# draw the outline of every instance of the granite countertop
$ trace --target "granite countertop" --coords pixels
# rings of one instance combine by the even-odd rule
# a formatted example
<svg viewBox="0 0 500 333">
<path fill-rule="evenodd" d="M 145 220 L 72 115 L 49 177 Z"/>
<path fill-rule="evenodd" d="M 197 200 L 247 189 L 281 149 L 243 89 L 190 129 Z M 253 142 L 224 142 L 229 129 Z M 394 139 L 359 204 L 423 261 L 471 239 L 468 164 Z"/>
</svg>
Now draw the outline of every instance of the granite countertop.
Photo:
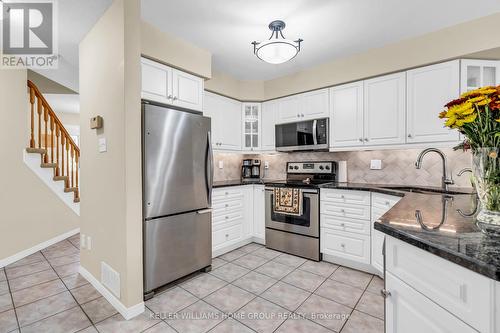
<svg viewBox="0 0 500 333">
<path fill-rule="evenodd" d="M 474 212 L 476 205 L 476 197 L 471 188 L 451 188 L 450 194 L 442 194 L 439 187 L 425 187 L 402 185 L 342 183 L 328 183 L 320 186 L 320 188 L 326 188 L 368 191 L 391 195 L 401 196 L 403 198 L 376 222 L 374 228 L 384 233 L 478 273 L 495 280 L 500 281 L 500 239 L 489 238 L 476 226 L 474 216 L 465 216 Z M 239 180 L 215 182 L 213 187 L 245 185 L 249 183 Z M 423 226 L 419 223 L 416 217 L 416 211 L 420 211 Z M 410 187 L 424 193 L 407 192 Z M 261 185 L 273 181 L 261 180 Z"/>
</svg>

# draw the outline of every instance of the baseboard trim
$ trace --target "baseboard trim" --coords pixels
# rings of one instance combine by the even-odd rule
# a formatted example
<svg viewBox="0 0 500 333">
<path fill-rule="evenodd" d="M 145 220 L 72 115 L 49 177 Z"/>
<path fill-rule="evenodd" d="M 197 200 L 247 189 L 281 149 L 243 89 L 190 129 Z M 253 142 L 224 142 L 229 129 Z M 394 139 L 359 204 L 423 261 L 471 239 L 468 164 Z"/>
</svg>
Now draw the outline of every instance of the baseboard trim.
<svg viewBox="0 0 500 333">
<path fill-rule="evenodd" d="M 145 311 L 145 305 L 143 301 L 133 306 L 128 308 L 105 287 L 87 270 L 80 265 L 79 272 L 85 279 L 91 283 L 94 287 L 121 315 L 127 320 L 131 319 L 139 315 Z"/>
<path fill-rule="evenodd" d="M 214 258 L 234 250 L 238 248 L 246 245 L 252 243 L 252 237 L 250 237 L 227 246 L 218 249 L 214 251 L 212 251 L 212 258 Z"/>
<path fill-rule="evenodd" d="M 24 250 L 6 258 L 0 260 L 0 269 L 6 266 L 24 258 L 41 250 L 57 243 L 76 234 L 80 232 L 80 228 L 77 228 L 70 231 L 55 237 L 44 242 L 38 244 L 28 249 Z"/>
<path fill-rule="evenodd" d="M 370 264 L 362 263 L 347 259 L 338 257 L 333 255 L 323 254 L 323 261 L 329 262 L 335 264 L 358 270 L 363 271 L 370 274 L 374 274 L 378 275 L 378 272 Z"/>
</svg>

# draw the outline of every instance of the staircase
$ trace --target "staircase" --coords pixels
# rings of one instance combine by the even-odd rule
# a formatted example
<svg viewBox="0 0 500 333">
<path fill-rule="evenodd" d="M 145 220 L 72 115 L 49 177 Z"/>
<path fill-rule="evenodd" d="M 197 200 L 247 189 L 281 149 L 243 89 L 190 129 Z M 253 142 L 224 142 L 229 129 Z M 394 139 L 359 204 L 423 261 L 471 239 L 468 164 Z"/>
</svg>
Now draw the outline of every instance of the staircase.
<svg viewBox="0 0 500 333">
<path fill-rule="evenodd" d="M 29 94 L 30 114 L 31 132 L 30 134 L 29 147 L 25 149 L 28 154 L 40 154 L 40 168 L 52 169 L 53 173 L 53 181 L 58 182 L 63 182 L 64 186 L 64 192 L 69 193 L 73 193 L 73 203 L 80 203 L 79 186 L 79 169 L 80 149 L 75 143 L 42 94 L 33 82 L 28 80 L 27 85 Z"/>
</svg>

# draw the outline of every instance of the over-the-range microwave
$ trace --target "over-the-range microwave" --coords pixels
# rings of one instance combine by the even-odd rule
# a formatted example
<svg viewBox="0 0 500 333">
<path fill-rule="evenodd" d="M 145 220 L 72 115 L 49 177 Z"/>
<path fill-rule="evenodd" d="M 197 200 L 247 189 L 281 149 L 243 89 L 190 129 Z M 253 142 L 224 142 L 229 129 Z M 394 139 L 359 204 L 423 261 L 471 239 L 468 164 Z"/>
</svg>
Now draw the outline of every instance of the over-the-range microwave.
<svg viewBox="0 0 500 333">
<path fill-rule="evenodd" d="M 277 151 L 300 151 L 304 150 L 327 151 L 329 147 L 329 118 L 318 119 L 275 125 L 275 145 Z"/>
</svg>

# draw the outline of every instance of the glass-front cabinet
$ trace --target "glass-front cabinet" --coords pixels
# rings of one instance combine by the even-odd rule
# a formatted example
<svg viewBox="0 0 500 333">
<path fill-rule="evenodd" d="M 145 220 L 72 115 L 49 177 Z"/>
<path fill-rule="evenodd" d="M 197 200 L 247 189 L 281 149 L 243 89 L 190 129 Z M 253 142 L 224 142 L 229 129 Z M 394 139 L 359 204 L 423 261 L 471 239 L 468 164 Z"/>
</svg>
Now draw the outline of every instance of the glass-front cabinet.
<svg viewBox="0 0 500 333">
<path fill-rule="evenodd" d="M 479 60 L 463 59 L 461 62 L 461 93 L 479 88 L 485 86 L 495 86 L 500 84 L 500 61 L 486 60 Z"/>
<path fill-rule="evenodd" d="M 248 150 L 250 151 L 259 150 L 260 146 L 261 126 L 261 103 L 243 103 L 243 141 L 243 150 Z"/>
</svg>

